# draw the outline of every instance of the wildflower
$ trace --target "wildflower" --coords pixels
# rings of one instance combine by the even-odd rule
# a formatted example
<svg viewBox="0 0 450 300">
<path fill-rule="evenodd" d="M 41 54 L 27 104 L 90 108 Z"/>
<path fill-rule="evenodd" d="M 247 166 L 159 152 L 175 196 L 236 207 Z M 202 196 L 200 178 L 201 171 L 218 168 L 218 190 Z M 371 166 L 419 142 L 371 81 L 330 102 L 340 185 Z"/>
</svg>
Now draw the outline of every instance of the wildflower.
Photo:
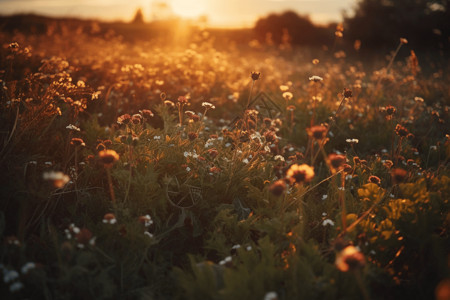
<svg viewBox="0 0 450 300">
<path fill-rule="evenodd" d="M 365 265 L 365 258 L 363 254 L 355 247 L 351 245 L 349 245 L 342 250 L 337 254 L 335 263 L 338 269 L 343 272 L 352 271 L 361 268 Z"/>
<path fill-rule="evenodd" d="M 379 185 L 381 183 L 381 179 L 378 177 L 373 175 L 371 176 L 370 176 L 368 180 L 369 180 L 370 183 L 373 183 Z"/>
<path fill-rule="evenodd" d="M 317 140 L 321 140 L 324 139 L 327 131 L 327 129 L 325 126 L 321 125 L 317 125 L 306 129 L 309 136 Z"/>
<path fill-rule="evenodd" d="M 36 266 L 37 265 L 33 262 L 28 262 L 23 266 L 22 266 L 21 270 L 22 274 L 27 274 L 29 271 L 30 270 L 35 268 Z"/>
<path fill-rule="evenodd" d="M 227 257 L 219 262 L 219 265 L 231 266 L 232 264 L 232 258 L 231 256 L 227 256 Z"/>
<path fill-rule="evenodd" d="M 326 219 L 322 222 L 322 226 L 328 226 L 326 225 L 332 226 L 336 225 L 335 224 L 331 219 Z"/>
<path fill-rule="evenodd" d="M 351 98 L 352 96 L 352 90 L 345 88 L 344 87 L 343 96 L 346 98 Z"/>
<path fill-rule="evenodd" d="M 271 292 L 267 292 L 265 295 L 263 300 L 278 300 L 278 294 L 276 292 L 272 291 Z"/>
<path fill-rule="evenodd" d="M 137 125 L 141 123 L 143 119 L 142 115 L 140 114 L 134 114 L 131 118 L 133 124 Z"/>
<path fill-rule="evenodd" d="M 43 175 L 43 179 L 52 183 L 55 188 L 61 188 L 65 186 L 69 181 L 70 180 L 69 176 L 60 171 L 56 172 L 54 171 L 50 171 L 48 172 L 44 172 Z"/>
<path fill-rule="evenodd" d="M 400 38 L 400 43 L 403 44 L 407 44 L 408 42 L 409 41 L 405 38 Z"/>
<path fill-rule="evenodd" d="M 289 90 L 289 86 L 285 85 L 280 85 L 279 87 L 281 91 L 281 92 L 285 92 Z"/>
<path fill-rule="evenodd" d="M 274 160 L 275 160 L 283 161 L 284 163 L 285 159 L 284 157 L 280 155 L 276 155 L 274 158 Z"/>
<path fill-rule="evenodd" d="M 276 133 L 273 131 L 269 130 L 269 131 L 264 132 L 263 137 L 264 135 L 265 140 L 270 143 L 274 143 L 277 139 Z"/>
<path fill-rule="evenodd" d="M 416 97 L 415 96 L 414 101 L 418 103 L 423 103 L 424 101 L 425 100 L 421 97 Z"/>
<path fill-rule="evenodd" d="M 260 72 L 258 72 L 252 71 L 251 73 L 251 77 L 253 81 L 255 81 L 259 79 L 260 77 Z"/>
<path fill-rule="evenodd" d="M 197 138 L 198 138 L 198 134 L 194 132 L 189 132 L 188 134 L 189 140 L 193 141 L 194 140 Z"/>
<path fill-rule="evenodd" d="M 292 99 L 293 98 L 293 94 L 292 93 L 287 91 L 288 92 L 284 92 L 282 96 L 283 96 L 284 99 L 288 101 Z"/>
<path fill-rule="evenodd" d="M 188 110 L 184 112 L 189 118 L 192 118 L 195 114 L 195 112 Z"/>
<path fill-rule="evenodd" d="M 387 169 L 389 169 L 393 166 L 393 162 L 390 160 L 385 160 L 383 164 Z"/>
<path fill-rule="evenodd" d="M 202 107 L 205 107 L 207 109 L 215 109 L 215 106 L 212 104 L 208 102 L 203 102 L 202 105 Z"/>
<path fill-rule="evenodd" d="M 117 123 L 120 125 L 125 124 L 129 124 L 131 120 L 131 116 L 129 114 L 125 114 L 120 116 L 117 118 Z"/>
<path fill-rule="evenodd" d="M 142 115 L 145 120 L 147 120 L 151 118 L 152 117 L 154 117 L 154 115 L 152 111 L 148 109 L 144 109 L 139 111 L 141 115 Z"/>
<path fill-rule="evenodd" d="M 112 224 L 110 225 L 117 223 L 117 221 L 115 215 L 111 213 L 108 213 L 104 215 L 103 220 L 102 222 L 106 224 Z"/>
<path fill-rule="evenodd" d="M 208 150 L 208 154 L 213 158 L 215 158 L 218 154 L 218 153 L 217 149 L 213 148 L 212 148 Z"/>
<path fill-rule="evenodd" d="M 288 179 L 292 182 L 299 183 L 305 182 L 306 183 L 311 181 L 315 174 L 313 168 L 308 165 L 304 164 L 301 165 L 295 164 L 289 168 L 287 172 L 286 177 Z"/>
<path fill-rule="evenodd" d="M 331 165 L 334 170 L 338 170 L 341 169 L 346 160 L 346 158 L 344 155 L 340 155 L 332 153 L 328 157 L 329 160 Z"/>
<path fill-rule="evenodd" d="M 73 130 L 73 131 L 77 131 L 79 132 L 80 130 L 81 129 L 75 126 L 76 125 L 68 124 L 70 125 L 66 126 L 66 129 Z"/>
<path fill-rule="evenodd" d="M 359 139 L 358 139 L 352 138 L 354 139 L 346 139 L 346 142 L 351 144 L 355 144 L 359 143 Z"/>
<path fill-rule="evenodd" d="M 314 75 L 314 76 L 309 77 L 309 81 L 319 82 L 324 80 L 323 79 L 323 78 L 319 76 Z"/>
<path fill-rule="evenodd" d="M 407 129 L 401 125 L 399 124 L 397 124 L 395 130 L 396 134 L 401 137 L 406 137 L 408 134 L 409 133 Z"/>
<path fill-rule="evenodd" d="M 184 96 L 179 96 L 177 100 L 178 100 L 179 103 L 183 105 L 188 103 L 188 97 Z"/>
<path fill-rule="evenodd" d="M 18 278 L 19 277 L 19 273 L 17 271 L 13 270 L 4 270 L 3 272 L 4 276 L 3 280 L 5 284 L 6 283 L 10 282 Z"/>
<path fill-rule="evenodd" d="M 141 216 L 138 219 L 139 223 L 143 224 L 146 227 L 148 227 L 153 224 L 153 221 L 149 214 Z"/>
<path fill-rule="evenodd" d="M 165 100 L 164 103 L 165 105 L 171 107 L 175 107 L 175 105 L 172 101 L 168 100 Z"/>
<path fill-rule="evenodd" d="M 313 58 L 312 63 L 315 65 L 319 64 L 320 60 L 319 62 L 319 59 L 314 59 Z"/>
<path fill-rule="evenodd" d="M 242 161 L 243 163 L 248 164 L 249 162 L 250 161 L 246 158 L 245 157 Z"/>
<path fill-rule="evenodd" d="M 149 238 L 153 238 L 154 235 L 151 233 L 147 231 L 145 231 L 144 234 L 145 235 L 149 237 Z"/>
<path fill-rule="evenodd" d="M 286 184 L 284 180 L 277 180 L 269 187 L 269 191 L 274 195 L 276 196 L 280 196 L 285 190 L 286 188 Z"/>
<path fill-rule="evenodd" d="M 294 105 L 291 105 L 287 106 L 286 110 L 287 108 L 287 110 L 292 112 L 293 111 L 295 110 L 295 106 Z"/>
<path fill-rule="evenodd" d="M 221 169 L 217 167 L 213 166 L 215 167 L 211 167 L 209 170 L 209 174 L 211 175 L 216 174 L 221 172 Z"/>
<path fill-rule="evenodd" d="M 390 116 L 394 115 L 396 112 L 396 108 L 393 106 L 389 105 L 385 107 L 386 114 Z"/>
<path fill-rule="evenodd" d="M 16 292 L 20 290 L 24 287 L 23 283 L 19 281 L 12 283 L 9 287 L 10 292 L 12 293 Z"/>
<path fill-rule="evenodd" d="M 321 196 L 323 197 L 320 199 L 325 200 L 328 198 L 328 197 L 329 196 L 325 194 Z"/>
<path fill-rule="evenodd" d="M 392 169 L 391 173 L 391 177 L 394 183 L 396 184 L 400 183 L 405 180 L 408 174 L 408 173 L 406 170 L 398 168 L 394 168 L 396 169 Z"/>
<path fill-rule="evenodd" d="M 95 241 L 95 237 L 93 237 L 92 232 L 86 228 L 84 228 L 80 230 L 80 232 L 76 235 L 75 239 L 76 238 L 78 245 L 79 248 L 84 248 L 86 245 L 91 244 L 89 245 L 94 245 Z"/>
<path fill-rule="evenodd" d="M 99 156 L 102 163 L 104 164 L 105 168 L 111 168 L 115 162 L 119 160 L 119 156 L 116 151 L 112 150 L 103 150 L 99 152 Z"/>
<path fill-rule="evenodd" d="M 72 138 L 70 144 L 76 146 L 85 146 L 85 145 L 84 141 L 80 138 Z"/>
</svg>

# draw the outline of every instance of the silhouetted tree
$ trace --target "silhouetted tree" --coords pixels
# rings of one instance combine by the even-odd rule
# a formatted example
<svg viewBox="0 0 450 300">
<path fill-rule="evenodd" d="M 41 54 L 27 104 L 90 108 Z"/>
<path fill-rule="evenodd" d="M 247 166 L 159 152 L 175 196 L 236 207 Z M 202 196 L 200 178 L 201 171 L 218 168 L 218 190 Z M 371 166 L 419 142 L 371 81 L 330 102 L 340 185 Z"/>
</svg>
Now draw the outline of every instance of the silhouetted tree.
<svg viewBox="0 0 450 300">
<path fill-rule="evenodd" d="M 144 16 L 141 8 L 138 8 L 136 12 L 132 21 L 132 23 L 137 24 L 143 24 L 144 22 Z"/>
<path fill-rule="evenodd" d="M 387 45 L 392 46 L 401 37 L 406 37 L 414 47 L 433 47 L 448 48 L 450 29 L 449 0 L 360 0 L 357 5 L 354 17 L 345 17 L 346 30 L 345 37 L 350 40 L 360 39 L 364 47 L 370 48 L 383 46 Z"/>
<path fill-rule="evenodd" d="M 283 43 L 283 36 L 289 33 L 290 41 L 293 45 L 308 44 L 322 44 L 327 42 L 330 35 L 327 29 L 315 26 L 307 16 L 301 16 L 292 11 L 287 11 L 281 14 L 272 14 L 258 20 L 254 28 L 255 35 L 259 41 L 264 42 L 269 34 L 274 44 L 279 44 Z"/>
</svg>

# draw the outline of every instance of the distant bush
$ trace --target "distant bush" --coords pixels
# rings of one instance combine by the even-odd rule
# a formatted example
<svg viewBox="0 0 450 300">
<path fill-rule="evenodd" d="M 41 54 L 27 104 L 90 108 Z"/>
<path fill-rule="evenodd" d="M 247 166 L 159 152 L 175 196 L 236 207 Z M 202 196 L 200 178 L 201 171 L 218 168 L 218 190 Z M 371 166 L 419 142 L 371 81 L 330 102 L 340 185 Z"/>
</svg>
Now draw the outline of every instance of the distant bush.
<svg viewBox="0 0 450 300">
<path fill-rule="evenodd" d="M 292 11 L 287 11 L 281 14 L 271 14 L 266 17 L 259 19 L 254 27 L 254 31 L 257 39 L 261 42 L 267 42 L 279 45 L 288 42 L 293 45 L 303 45 L 308 44 L 313 45 L 322 44 L 328 41 L 333 35 L 329 33 L 327 28 L 315 26 L 307 16 L 301 16 Z"/>
</svg>

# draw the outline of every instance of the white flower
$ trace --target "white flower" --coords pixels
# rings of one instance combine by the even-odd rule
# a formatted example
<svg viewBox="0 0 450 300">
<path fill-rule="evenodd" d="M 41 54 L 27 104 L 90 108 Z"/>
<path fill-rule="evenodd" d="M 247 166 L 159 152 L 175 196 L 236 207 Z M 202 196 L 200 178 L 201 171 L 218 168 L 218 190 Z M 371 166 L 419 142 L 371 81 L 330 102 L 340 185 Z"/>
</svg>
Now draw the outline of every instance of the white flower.
<svg viewBox="0 0 450 300">
<path fill-rule="evenodd" d="M 263 300 L 278 300 L 278 294 L 276 292 L 272 291 L 267 293 L 266 293 Z"/>
<path fill-rule="evenodd" d="M 191 168 L 190 167 L 186 167 L 186 171 L 189 172 L 191 171 Z"/>
<path fill-rule="evenodd" d="M 189 152 L 185 151 L 184 153 L 184 157 L 187 157 L 191 155 Z"/>
<path fill-rule="evenodd" d="M 212 104 L 208 102 L 204 102 L 203 101 L 202 106 L 208 109 L 215 109 L 215 106 Z"/>
<path fill-rule="evenodd" d="M 322 223 L 323 226 L 328 226 L 326 225 L 334 226 L 335 224 L 332 220 L 328 219 L 325 219 Z"/>
<path fill-rule="evenodd" d="M 326 200 L 328 197 L 329 196 L 325 194 L 323 195 L 322 196 L 322 200 Z"/>
<path fill-rule="evenodd" d="M 348 143 L 352 143 L 356 144 L 359 143 L 359 140 L 354 138 L 352 139 L 346 139 L 347 144 Z"/>
<path fill-rule="evenodd" d="M 242 247 L 240 246 L 242 245 L 237 244 L 235 245 L 233 245 L 231 249 L 236 250 Z"/>
<path fill-rule="evenodd" d="M 250 161 L 246 158 L 242 160 L 243 163 L 248 164 L 249 162 Z"/>
<path fill-rule="evenodd" d="M 314 76 L 309 77 L 309 80 L 312 81 L 316 82 L 323 81 L 323 78 L 319 76 L 314 75 Z"/>
<path fill-rule="evenodd" d="M 20 290 L 25 286 L 20 282 L 16 282 L 12 284 L 11 284 L 9 288 L 11 293 L 12 293 L 16 292 Z"/>
<path fill-rule="evenodd" d="M 161 138 L 161 136 L 154 136 L 154 138 L 152 139 L 156 140 L 160 140 Z"/>
<path fill-rule="evenodd" d="M 285 158 L 284 157 L 280 155 L 276 155 L 274 158 L 275 160 L 284 161 L 285 161 Z"/>
<path fill-rule="evenodd" d="M 13 270 L 4 270 L 4 282 L 7 283 L 12 281 L 18 278 L 19 277 L 19 273 L 17 271 Z"/>
<path fill-rule="evenodd" d="M 149 238 L 153 238 L 154 235 L 151 233 L 147 231 L 145 231 L 144 234 L 145 235 L 149 237 Z"/>
<path fill-rule="evenodd" d="M 219 262 L 219 265 L 224 265 L 228 263 L 231 263 L 232 262 L 232 258 L 231 256 L 227 256 L 227 257 Z"/>
<path fill-rule="evenodd" d="M 248 251 L 251 251 L 252 249 L 252 245 L 251 247 L 250 245 L 246 247 L 247 252 Z"/>
<path fill-rule="evenodd" d="M 437 146 L 433 145 L 434 146 L 430 146 L 430 150 L 435 150 L 436 151 L 437 150 Z"/>
<path fill-rule="evenodd" d="M 21 270 L 22 274 L 27 274 L 29 270 L 30 270 L 36 267 L 35 263 L 33 262 L 29 262 L 27 263 L 23 266 L 22 266 Z"/>
<path fill-rule="evenodd" d="M 66 126 L 66 129 L 73 130 L 73 131 L 77 131 L 79 132 L 80 130 L 81 129 L 75 126 L 76 125 L 68 124 L 70 125 Z"/>
</svg>

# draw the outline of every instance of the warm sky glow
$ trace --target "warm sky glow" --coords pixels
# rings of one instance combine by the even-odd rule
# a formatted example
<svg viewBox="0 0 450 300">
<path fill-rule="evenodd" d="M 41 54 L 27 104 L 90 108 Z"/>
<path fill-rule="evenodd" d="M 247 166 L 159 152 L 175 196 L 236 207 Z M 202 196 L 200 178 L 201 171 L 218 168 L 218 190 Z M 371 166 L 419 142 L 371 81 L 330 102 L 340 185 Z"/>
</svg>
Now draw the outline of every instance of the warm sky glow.
<svg viewBox="0 0 450 300">
<path fill-rule="evenodd" d="M 309 14 L 313 21 L 321 23 L 341 20 L 343 10 L 351 11 L 357 0 L 152 0 L 49 0 L 0 0 L 0 14 L 25 13 L 31 12 L 54 16 L 70 16 L 90 18 L 99 18 L 107 20 L 118 19 L 127 20 L 131 19 L 137 7 L 141 7 L 147 19 L 154 13 L 154 3 L 165 3 L 170 7 L 174 14 L 186 18 L 194 18 L 204 15 L 208 15 L 209 25 L 229 27 L 252 26 L 258 17 L 266 15 L 271 12 L 280 12 L 290 9 L 294 10 L 301 14 Z"/>
</svg>

